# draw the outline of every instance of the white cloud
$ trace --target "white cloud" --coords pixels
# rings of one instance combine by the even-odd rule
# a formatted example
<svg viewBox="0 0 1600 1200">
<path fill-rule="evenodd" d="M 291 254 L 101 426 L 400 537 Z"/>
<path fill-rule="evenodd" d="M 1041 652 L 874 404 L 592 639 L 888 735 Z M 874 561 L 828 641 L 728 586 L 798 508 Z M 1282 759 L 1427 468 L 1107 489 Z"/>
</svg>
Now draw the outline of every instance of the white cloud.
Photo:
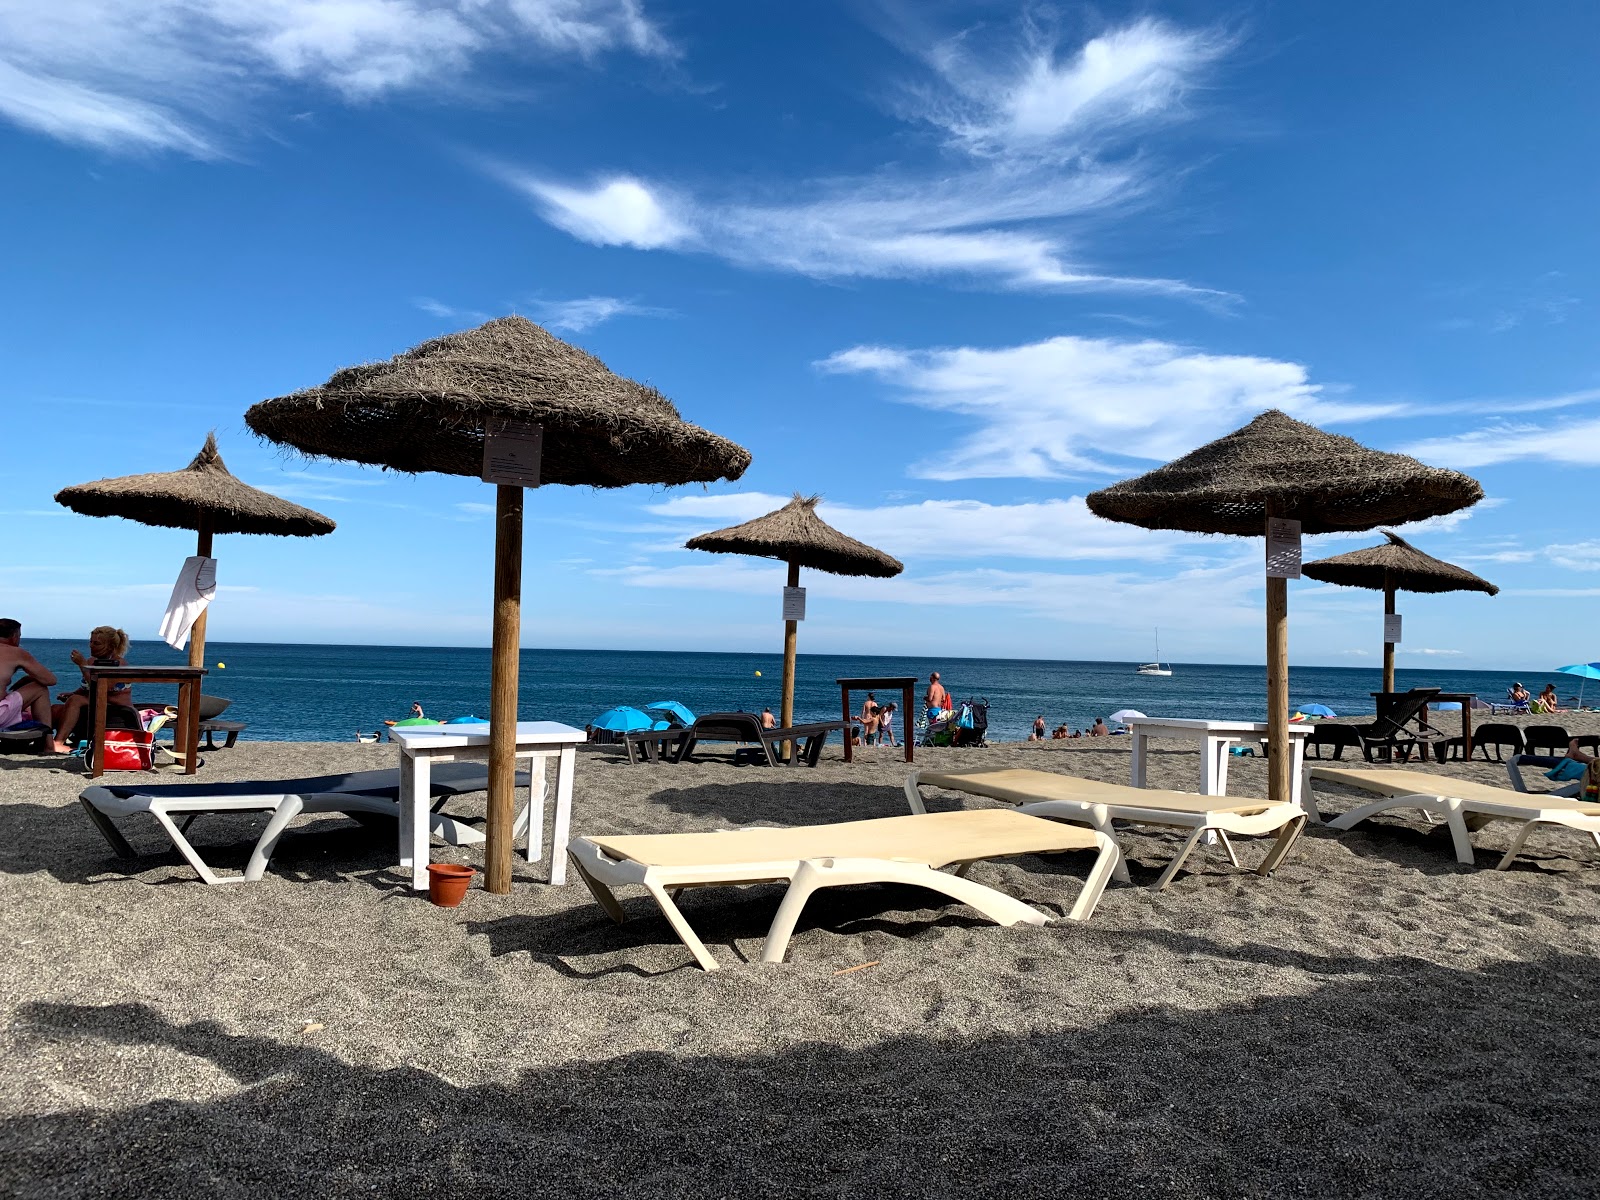
<svg viewBox="0 0 1600 1200">
<path fill-rule="evenodd" d="M 458 85 L 479 60 L 493 55 L 560 55 L 590 57 L 611 49 L 660 57 L 674 52 L 636 0 L 55 0 L 48 4 L 6 0 L 0 4 L 0 117 L 59 139 L 111 150 L 170 150 L 207 158 L 221 153 L 218 129 L 263 87 L 293 82 L 328 89 L 348 101 L 368 101 L 399 89 Z"/>
<path fill-rule="evenodd" d="M 673 204 L 661 189 L 653 189 L 630 177 L 605 178 L 586 188 L 567 186 L 508 171 L 506 177 L 536 200 L 546 220 L 573 236 L 596 245 L 624 245 L 642 249 L 670 247 L 683 243 L 691 237 L 690 228 L 669 211 Z"/>
<path fill-rule="evenodd" d="M 1065 560 L 1165 560 L 1184 547 L 1194 547 L 1197 540 L 1187 535 L 1149 531 L 1103 520 L 1090 513 L 1080 497 L 1005 505 L 969 500 L 930 500 L 912 504 L 860 507 L 823 502 L 818 514 L 845 533 L 903 559 L 1023 558 Z M 677 497 L 648 507 L 656 515 L 695 522 L 691 534 L 717 524 L 745 521 L 780 507 L 789 497 L 757 493 Z"/>
<path fill-rule="evenodd" d="M 423 296 L 413 298 L 412 304 L 420 310 L 435 317 L 468 325 L 480 324 L 490 319 L 489 314 L 478 310 L 458 308 L 444 303 L 430 297 Z"/>
<path fill-rule="evenodd" d="M 1465 469 L 1523 460 L 1540 460 L 1571 465 L 1600 466 L 1600 417 L 1552 423 L 1528 424 L 1501 422 L 1483 429 L 1456 435 L 1423 440 L 1405 448 L 1405 452 L 1431 463 Z"/>
<path fill-rule="evenodd" d="M 659 316 L 670 315 L 664 310 L 637 304 L 617 297 L 601 296 L 591 296 L 558 301 L 539 301 L 534 303 L 539 320 L 551 328 L 580 334 L 618 316 Z"/>
<path fill-rule="evenodd" d="M 1465 652 L 1458 649 L 1414 648 L 1401 646 L 1396 648 L 1398 654 L 1412 655 L 1432 657 L 1456 657 L 1463 656 Z"/>
<path fill-rule="evenodd" d="M 900 398 L 923 407 L 971 416 L 979 427 L 944 456 L 916 465 L 912 473 L 945 480 L 981 477 L 1051 478 L 1079 472 L 1116 472 L 1107 459 L 1129 457 L 1163 461 L 1183 454 L 1274 406 L 1313 422 L 1364 419 L 1395 412 L 1396 406 L 1342 404 L 1324 399 L 1300 364 L 1252 356 L 1203 354 L 1170 343 L 1063 336 L 1015 347 L 906 350 L 867 345 L 840 351 L 817 365 L 827 372 L 872 374 L 895 388 Z"/>
<path fill-rule="evenodd" d="M 723 196 L 618 174 L 587 184 L 565 184 L 492 163 L 489 171 L 530 196 L 545 219 L 574 236 L 597 245 L 706 252 L 747 267 L 785 270 L 823 279 L 958 275 L 1011 287 L 1151 291 L 1220 301 L 1224 294 L 1171 279 L 1126 277 L 1087 266 L 1065 223 L 1110 211 L 1125 211 L 1156 188 L 1161 175 L 1151 160 L 1126 146 L 1137 131 L 1186 115 L 1182 102 L 1227 48 L 1213 33 L 1141 20 L 1094 38 L 1063 60 L 1054 44 L 1032 35 L 1000 47 L 978 47 L 974 33 L 910 48 L 930 69 L 931 80 L 905 112 L 912 120 L 932 122 L 944 136 L 929 162 L 873 173 L 730 187 Z"/>
<path fill-rule="evenodd" d="M 1555 565 L 1576 571 L 1591 571 L 1600 570 L 1600 541 L 1589 540 L 1580 542 L 1553 544 L 1545 547 L 1545 554 Z"/>
</svg>

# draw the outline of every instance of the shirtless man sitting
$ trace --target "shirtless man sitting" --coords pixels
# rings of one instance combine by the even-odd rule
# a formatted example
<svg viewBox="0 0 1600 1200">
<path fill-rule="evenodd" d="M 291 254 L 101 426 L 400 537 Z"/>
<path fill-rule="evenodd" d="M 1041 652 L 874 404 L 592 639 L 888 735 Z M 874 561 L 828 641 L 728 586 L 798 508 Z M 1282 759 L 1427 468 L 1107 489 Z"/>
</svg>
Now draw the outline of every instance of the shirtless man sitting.
<svg viewBox="0 0 1600 1200">
<path fill-rule="evenodd" d="M 21 623 L 13 619 L 0 619 L 0 696 L 14 691 L 21 696 L 25 711 L 35 720 L 47 726 L 51 725 L 51 702 L 49 689 L 57 684 L 56 675 L 20 646 Z M 13 685 L 12 680 L 19 670 L 24 676 Z"/>
</svg>

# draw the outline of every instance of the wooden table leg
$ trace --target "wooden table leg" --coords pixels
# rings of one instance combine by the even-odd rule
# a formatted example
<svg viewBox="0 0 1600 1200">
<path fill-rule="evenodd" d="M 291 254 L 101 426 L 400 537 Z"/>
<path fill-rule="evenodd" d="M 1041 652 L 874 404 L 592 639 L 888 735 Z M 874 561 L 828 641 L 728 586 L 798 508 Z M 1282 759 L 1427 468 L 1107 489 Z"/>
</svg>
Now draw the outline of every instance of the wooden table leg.
<svg viewBox="0 0 1600 1200">
<path fill-rule="evenodd" d="M 1473 751 L 1471 717 L 1471 700 L 1462 702 L 1463 746 L 1463 760 L 1471 762 Z"/>
<path fill-rule="evenodd" d="M 104 774 L 106 721 L 107 715 L 107 687 L 105 681 L 95 677 L 89 682 L 90 696 L 90 705 L 92 710 L 91 725 L 91 746 L 93 750 L 93 764 L 91 777 L 98 778 Z"/>
<path fill-rule="evenodd" d="M 853 756 L 850 703 L 850 692 L 848 688 L 841 686 L 842 708 L 842 715 L 845 726 L 843 730 L 844 748 L 844 760 L 847 764 L 853 761 Z"/>
<path fill-rule="evenodd" d="M 197 771 L 200 740 L 199 735 L 200 681 L 195 679 L 184 683 L 181 691 L 180 700 L 184 710 L 180 712 L 180 723 L 183 727 L 187 751 L 186 765 L 183 773 L 192 775 Z"/>
<path fill-rule="evenodd" d="M 553 837 L 549 878 L 550 883 L 557 886 L 564 885 L 566 878 L 567 844 L 570 837 L 571 814 L 575 771 L 575 746 L 562 746 L 558 759 Z"/>
<path fill-rule="evenodd" d="M 913 721 L 914 687 L 909 685 L 903 688 L 902 709 L 902 719 L 905 762 L 910 763 L 914 761 L 913 740 Z"/>
</svg>

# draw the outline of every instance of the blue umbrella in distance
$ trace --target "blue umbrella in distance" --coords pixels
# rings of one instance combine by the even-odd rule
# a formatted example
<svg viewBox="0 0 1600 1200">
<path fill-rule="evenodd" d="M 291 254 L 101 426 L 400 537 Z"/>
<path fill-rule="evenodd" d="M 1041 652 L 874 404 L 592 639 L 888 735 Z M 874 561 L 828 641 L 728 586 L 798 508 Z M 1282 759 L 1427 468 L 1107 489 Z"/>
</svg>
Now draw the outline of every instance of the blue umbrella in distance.
<svg viewBox="0 0 1600 1200">
<path fill-rule="evenodd" d="M 696 716 L 686 705 L 674 700 L 664 700 L 645 705 L 644 710 L 655 718 L 666 720 L 670 726 L 685 727 L 695 724 Z"/>
<path fill-rule="evenodd" d="M 1583 697 L 1588 679 L 1600 679 L 1600 664 L 1594 663 L 1585 664 L 1574 664 L 1556 668 L 1557 672 L 1580 677 L 1584 682 L 1580 684 L 1579 708 L 1583 707 Z"/>
<path fill-rule="evenodd" d="M 1337 716 L 1336 712 L 1328 706 L 1320 704 L 1309 704 L 1299 706 L 1294 710 L 1310 717 L 1332 718 Z"/>
<path fill-rule="evenodd" d="M 651 717 L 639 709 L 629 706 L 617 706 L 602 713 L 590 723 L 595 728 L 613 732 L 624 733 L 651 729 L 654 723 Z"/>
</svg>

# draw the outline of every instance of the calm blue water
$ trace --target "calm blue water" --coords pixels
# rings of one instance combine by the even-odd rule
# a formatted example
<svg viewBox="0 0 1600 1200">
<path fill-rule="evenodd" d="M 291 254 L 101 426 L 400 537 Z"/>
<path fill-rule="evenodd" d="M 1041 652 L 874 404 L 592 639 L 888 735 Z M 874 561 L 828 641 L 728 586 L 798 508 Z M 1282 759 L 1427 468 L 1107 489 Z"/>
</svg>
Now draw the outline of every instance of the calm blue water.
<svg viewBox="0 0 1600 1200">
<path fill-rule="evenodd" d="M 248 737 L 275 740 L 353 740 L 356 730 L 371 732 L 386 718 L 403 718 L 416 700 L 433 716 L 488 715 L 489 651 L 485 649 L 223 643 L 209 645 L 206 692 L 234 700 L 226 717 L 249 722 Z M 958 699 L 984 695 L 990 702 L 990 740 L 1025 738 L 1035 714 L 1043 713 L 1052 728 L 1063 720 L 1078 729 L 1123 707 L 1154 715 L 1265 720 L 1264 667 L 1176 664 L 1171 679 L 1136 676 L 1131 663 L 801 655 L 797 664 L 796 715 L 799 720 L 834 718 L 840 714 L 836 677 L 915 675 L 924 682 L 935 668 Z M 779 707 L 780 655 L 529 649 L 521 653 L 521 714 L 524 719 L 555 719 L 581 727 L 607 707 L 676 698 L 698 712 Z M 1290 673 L 1294 703 L 1324 703 L 1343 715 L 1369 714 L 1380 679 L 1376 668 L 1294 667 Z M 1535 689 L 1553 680 L 1565 697 L 1579 681 L 1530 670 L 1521 674 L 1401 668 L 1397 686 L 1433 686 L 1498 699 L 1515 678 Z M 27 638 L 25 645 L 58 673 L 66 686 L 76 686 L 79 677 L 69 660 L 73 642 Z M 161 642 L 134 642 L 130 662 L 166 665 L 186 660 Z M 136 693 L 141 700 L 169 700 L 174 690 L 152 687 Z"/>
</svg>

